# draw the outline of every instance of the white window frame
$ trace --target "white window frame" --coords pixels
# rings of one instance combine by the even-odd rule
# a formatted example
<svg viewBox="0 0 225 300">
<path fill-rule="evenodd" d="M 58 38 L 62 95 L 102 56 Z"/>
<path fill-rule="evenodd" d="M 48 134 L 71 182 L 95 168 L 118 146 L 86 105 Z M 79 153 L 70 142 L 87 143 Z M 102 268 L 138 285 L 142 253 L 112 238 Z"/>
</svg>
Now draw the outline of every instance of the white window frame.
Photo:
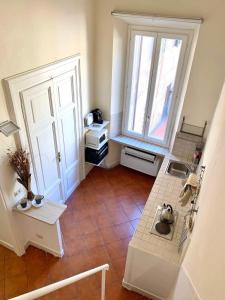
<svg viewBox="0 0 225 300">
<path fill-rule="evenodd" d="M 184 81 L 187 71 L 188 64 L 193 37 L 193 30 L 180 28 L 176 28 L 149 26 L 129 25 L 128 30 L 127 62 L 126 70 L 124 104 L 122 134 L 131 137 L 167 148 L 169 147 L 177 115 L 180 100 L 183 89 Z M 138 33 L 151 36 L 166 37 L 173 37 L 182 39 L 182 46 L 177 70 L 171 107 L 169 115 L 168 124 L 164 140 L 162 141 L 148 137 L 147 132 L 150 120 L 146 120 L 144 134 L 139 134 L 128 130 L 128 118 L 130 103 L 130 98 L 131 82 L 133 59 L 134 40 L 132 37 Z M 150 73 L 151 79 L 154 83 L 157 72 L 158 60 L 160 51 L 160 39 L 158 38 L 154 46 L 153 54 L 154 60 L 157 64 L 152 66 Z M 154 89 L 150 88 L 148 95 L 146 114 L 146 119 L 150 112 L 154 94 Z M 152 87 L 152 83 L 150 82 L 150 87 Z"/>
</svg>

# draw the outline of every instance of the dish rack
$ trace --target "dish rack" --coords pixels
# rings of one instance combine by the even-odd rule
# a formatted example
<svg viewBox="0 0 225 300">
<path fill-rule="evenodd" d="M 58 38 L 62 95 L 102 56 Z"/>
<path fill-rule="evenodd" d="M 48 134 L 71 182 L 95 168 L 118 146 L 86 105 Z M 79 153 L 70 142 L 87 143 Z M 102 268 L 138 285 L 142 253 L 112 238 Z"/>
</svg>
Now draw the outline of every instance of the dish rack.
<svg viewBox="0 0 225 300">
<path fill-rule="evenodd" d="M 205 131 L 207 126 L 207 122 L 206 120 L 203 127 L 202 127 L 185 123 L 185 116 L 183 116 L 182 124 L 181 127 L 180 132 L 193 135 L 199 137 L 203 138 L 204 136 Z"/>
<path fill-rule="evenodd" d="M 194 213 L 198 214 L 197 200 L 200 192 L 203 179 L 206 167 L 205 166 L 201 166 L 200 172 L 199 175 L 198 186 L 193 196 L 191 203 L 191 207 L 187 214 L 184 217 L 184 221 L 181 235 L 178 248 L 178 252 L 180 252 L 182 250 L 184 242 L 187 240 L 189 233 L 190 235 L 192 231 L 194 226 Z"/>
</svg>

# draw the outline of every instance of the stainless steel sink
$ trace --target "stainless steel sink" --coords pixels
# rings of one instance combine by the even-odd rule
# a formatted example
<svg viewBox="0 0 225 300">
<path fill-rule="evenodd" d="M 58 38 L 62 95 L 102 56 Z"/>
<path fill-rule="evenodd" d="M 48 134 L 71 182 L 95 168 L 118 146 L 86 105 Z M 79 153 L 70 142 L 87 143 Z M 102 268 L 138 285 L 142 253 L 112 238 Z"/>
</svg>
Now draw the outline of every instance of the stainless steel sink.
<svg viewBox="0 0 225 300">
<path fill-rule="evenodd" d="M 166 172 L 166 174 L 169 174 L 176 177 L 183 179 L 187 178 L 189 176 L 190 172 L 191 171 L 189 166 L 186 164 L 185 163 L 176 161 L 170 160 L 167 167 Z"/>
</svg>

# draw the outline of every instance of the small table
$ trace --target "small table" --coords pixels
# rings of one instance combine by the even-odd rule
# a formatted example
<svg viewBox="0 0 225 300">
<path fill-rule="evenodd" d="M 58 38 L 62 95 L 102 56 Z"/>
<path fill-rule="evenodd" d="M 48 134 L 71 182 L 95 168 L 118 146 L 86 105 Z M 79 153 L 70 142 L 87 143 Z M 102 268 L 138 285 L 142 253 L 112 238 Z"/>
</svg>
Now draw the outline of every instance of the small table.
<svg viewBox="0 0 225 300">
<path fill-rule="evenodd" d="M 17 233 L 20 237 L 21 245 L 21 255 L 25 253 L 26 248 L 30 245 L 32 245 L 56 256 L 62 257 L 64 253 L 60 226 L 59 219 L 62 214 L 66 210 L 67 206 L 63 204 L 61 204 L 45 199 L 45 203 L 42 207 L 38 208 L 32 207 L 28 210 L 22 211 L 17 209 L 17 205 L 12 209 L 16 214 L 16 220 L 18 224 L 17 229 Z"/>
</svg>

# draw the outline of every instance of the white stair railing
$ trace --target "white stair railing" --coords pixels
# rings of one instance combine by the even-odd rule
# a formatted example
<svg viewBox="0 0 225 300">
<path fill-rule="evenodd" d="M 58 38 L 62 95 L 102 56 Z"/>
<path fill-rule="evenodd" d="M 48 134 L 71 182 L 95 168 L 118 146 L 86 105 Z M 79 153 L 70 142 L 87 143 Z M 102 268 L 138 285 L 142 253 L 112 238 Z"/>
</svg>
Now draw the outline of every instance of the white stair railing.
<svg viewBox="0 0 225 300">
<path fill-rule="evenodd" d="M 49 285 L 33 291 L 27 293 L 10 299 L 8 300 L 33 300 L 57 290 L 68 285 L 69 285 L 82 279 L 90 276 L 101 271 L 102 272 L 101 285 L 101 300 L 105 300 L 105 289 L 106 275 L 106 271 L 109 270 L 109 266 L 110 265 L 106 264 L 95 268 L 76 275 L 68 278 Z"/>
</svg>

